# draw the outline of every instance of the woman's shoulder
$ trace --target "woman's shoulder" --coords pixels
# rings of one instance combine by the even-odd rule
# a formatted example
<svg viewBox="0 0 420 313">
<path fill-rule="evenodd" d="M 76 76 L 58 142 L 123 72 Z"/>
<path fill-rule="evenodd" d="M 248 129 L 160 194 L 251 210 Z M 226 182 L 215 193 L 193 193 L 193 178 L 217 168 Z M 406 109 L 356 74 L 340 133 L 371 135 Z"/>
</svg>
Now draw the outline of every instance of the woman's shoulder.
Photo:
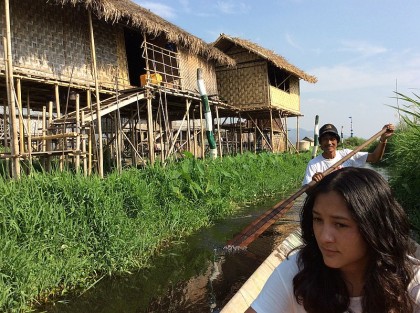
<svg viewBox="0 0 420 313">
<path fill-rule="evenodd" d="M 299 250 L 295 250 L 297 251 L 294 251 L 277 266 L 275 270 L 278 274 L 288 277 L 294 277 L 298 271 L 299 270 L 298 266 L 298 262 Z"/>
</svg>

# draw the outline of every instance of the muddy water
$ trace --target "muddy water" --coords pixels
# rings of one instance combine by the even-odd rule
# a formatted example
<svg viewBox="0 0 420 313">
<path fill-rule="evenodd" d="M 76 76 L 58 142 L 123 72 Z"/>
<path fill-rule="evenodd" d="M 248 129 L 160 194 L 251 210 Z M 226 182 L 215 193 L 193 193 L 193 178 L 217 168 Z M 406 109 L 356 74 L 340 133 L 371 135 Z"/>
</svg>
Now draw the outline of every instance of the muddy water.
<svg viewBox="0 0 420 313">
<path fill-rule="evenodd" d="M 53 305 L 40 307 L 37 312 L 84 313 L 111 313 L 174 312 L 218 312 L 253 272 L 271 252 L 275 246 L 297 227 L 298 214 L 292 210 L 281 220 L 271 227 L 249 246 L 247 250 L 233 251 L 224 250 L 225 243 L 263 212 L 271 208 L 277 201 L 271 199 L 264 203 L 254 207 L 243 208 L 236 216 L 219 222 L 215 225 L 192 236 L 185 241 L 177 244 L 153 261 L 153 267 L 128 275 L 103 279 L 92 288 L 80 296 L 63 299 Z"/>
</svg>

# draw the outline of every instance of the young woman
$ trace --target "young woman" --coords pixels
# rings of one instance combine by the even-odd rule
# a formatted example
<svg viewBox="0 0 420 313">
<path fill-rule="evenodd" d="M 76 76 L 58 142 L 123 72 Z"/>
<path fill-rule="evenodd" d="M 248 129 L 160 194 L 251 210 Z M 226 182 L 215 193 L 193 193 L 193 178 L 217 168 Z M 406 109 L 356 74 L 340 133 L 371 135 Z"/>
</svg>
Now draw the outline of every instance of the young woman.
<svg viewBox="0 0 420 313">
<path fill-rule="evenodd" d="M 393 197 L 388 184 L 378 173 L 370 169 L 349 167 L 338 170 L 323 178 L 307 197 L 301 213 L 302 246 L 279 265 L 271 275 L 260 294 L 246 312 L 272 313 L 341 313 L 345 312 L 360 313 L 403 313 L 420 312 L 420 262 L 410 256 L 411 250 L 408 221 L 404 211 Z"/>
</svg>

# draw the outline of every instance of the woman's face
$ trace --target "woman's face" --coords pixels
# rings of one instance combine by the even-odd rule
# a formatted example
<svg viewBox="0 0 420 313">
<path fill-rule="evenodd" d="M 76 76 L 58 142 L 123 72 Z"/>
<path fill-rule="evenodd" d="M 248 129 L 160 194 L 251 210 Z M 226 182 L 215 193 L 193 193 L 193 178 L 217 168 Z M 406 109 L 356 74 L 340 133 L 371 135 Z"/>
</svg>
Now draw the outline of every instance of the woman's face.
<svg viewBox="0 0 420 313">
<path fill-rule="evenodd" d="M 358 225 L 352 217 L 344 199 L 340 194 L 334 191 L 317 195 L 314 203 L 313 212 L 313 229 L 316 240 L 322 254 L 325 265 L 331 268 L 340 269 L 341 271 L 350 273 L 364 271 L 368 261 L 368 257 L 367 246 L 359 231 Z"/>
</svg>

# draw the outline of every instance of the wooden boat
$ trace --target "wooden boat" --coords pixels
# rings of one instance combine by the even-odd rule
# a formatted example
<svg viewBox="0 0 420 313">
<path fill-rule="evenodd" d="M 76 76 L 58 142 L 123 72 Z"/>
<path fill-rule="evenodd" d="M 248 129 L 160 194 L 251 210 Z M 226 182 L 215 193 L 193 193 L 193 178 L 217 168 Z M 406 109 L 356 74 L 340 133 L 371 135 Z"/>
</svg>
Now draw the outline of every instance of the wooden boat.
<svg viewBox="0 0 420 313">
<path fill-rule="evenodd" d="M 285 259 L 289 251 L 297 247 L 301 244 L 300 233 L 300 227 L 297 230 L 293 232 L 279 245 L 273 251 L 257 269 L 232 298 L 224 307 L 221 311 L 221 313 L 244 313 L 246 310 L 258 295 L 267 280 L 276 267 Z M 412 240 L 414 255 L 417 259 L 420 259 L 420 245 Z"/>
</svg>

